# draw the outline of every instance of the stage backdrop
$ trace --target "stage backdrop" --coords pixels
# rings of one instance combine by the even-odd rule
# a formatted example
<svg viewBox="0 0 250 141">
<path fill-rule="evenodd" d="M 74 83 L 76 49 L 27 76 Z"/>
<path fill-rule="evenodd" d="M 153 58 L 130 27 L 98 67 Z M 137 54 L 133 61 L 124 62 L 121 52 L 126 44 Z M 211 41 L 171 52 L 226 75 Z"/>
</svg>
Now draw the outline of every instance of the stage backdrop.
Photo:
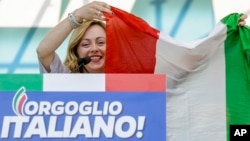
<svg viewBox="0 0 250 141">
<path fill-rule="evenodd" d="M 48 140 L 58 141 L 65 140 L 86 140 L 96 141 L 98 140 L 107 141 L 116 140 L 150 141 L 154 140 L 161 141 L 166 141 L 166 82 L 165 75 L 139 74 L 54 74 L 34 74 L 30 75 L 26 74 L 18 74 L 14 75 L 0 75 L 0 140 L 35 140 L 39 141 Z"/>
</svg>

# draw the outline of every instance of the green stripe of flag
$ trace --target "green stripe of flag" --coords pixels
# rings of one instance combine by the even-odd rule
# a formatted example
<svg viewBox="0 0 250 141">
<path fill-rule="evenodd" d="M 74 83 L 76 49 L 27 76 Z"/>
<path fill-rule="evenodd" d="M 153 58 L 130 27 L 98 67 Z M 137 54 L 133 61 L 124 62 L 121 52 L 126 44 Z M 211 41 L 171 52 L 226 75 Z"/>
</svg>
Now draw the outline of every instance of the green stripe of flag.
<svg viewBox="0 0 250 141">
<path fill-rule="evenodd" d="M 241 14 L 232 14 L 231 16 L 226 18 L 222 20 L 227 26 L 228 29 L 226 34 L 231 35 L 226 39 L 225 46 L 226 72 L 226 104 L 227 112 L 226 110 L 227 122 L 227 140 L 230 141 L 230 125 L 235 124 L 250 124 L 250 82 L 249 78 L 250 72 L 250 65 L 248 64 L 248 60 L 246 52 L 246 47 L 242 46 L 246 43 L 243 42 L 249 42 L 250 39 L 244 37 L 250 37 L 250 29 L 247 27 L 242 27 L 238 28 L 237 23 L 238 25 L 238 20 Z"/>
<path fill-rule="evenodd" d="M 22 87 L 23 86 L 25 87 L 27 91 L 42 91 L 43 89 L 43 75 L 41 74 L 0 74 L 0 91 L 16 91 Z"/>
</svg>

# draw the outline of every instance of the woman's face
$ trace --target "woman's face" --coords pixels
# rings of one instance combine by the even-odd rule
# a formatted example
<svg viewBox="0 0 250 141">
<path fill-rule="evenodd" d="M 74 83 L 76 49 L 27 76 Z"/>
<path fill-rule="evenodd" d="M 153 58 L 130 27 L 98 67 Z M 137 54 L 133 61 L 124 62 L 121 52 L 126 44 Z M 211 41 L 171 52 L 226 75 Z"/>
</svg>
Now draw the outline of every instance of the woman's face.
<svg viewBox="0 0 250 141">
<path fill-rule="evenodd" d="M 79 56 L 80 57 L 82 58 L 88 56 L 91 58 L 91 62 L 86 65 L 85 66 L 87 70 L 91 73 L 103 73 L 104 71 L 105 61 L 106 43 L 106 33 L 104 29 L 99 25 L 93 25 L 88 28 L 83 37 L 77 48 L 77 52 Z"/>
</svg>

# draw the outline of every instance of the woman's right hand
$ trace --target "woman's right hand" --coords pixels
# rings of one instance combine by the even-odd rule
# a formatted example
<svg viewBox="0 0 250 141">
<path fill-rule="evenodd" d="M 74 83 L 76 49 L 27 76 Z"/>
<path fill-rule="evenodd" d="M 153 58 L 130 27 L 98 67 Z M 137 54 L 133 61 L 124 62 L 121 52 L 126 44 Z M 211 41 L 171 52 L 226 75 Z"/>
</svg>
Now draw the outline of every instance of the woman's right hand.
<svg viewBox="0 0 250 141">
<path fill-rule="evenodd" d="M 106 3 L 104 2 L 94 1 L 92 2 L 87 4 L 82 6 L 82 7 L 79 8 L 74 11 L 74 15 L 78 18 L 82 19 L 81 20 L 85 19 L 83 20 L 91 20 L 96 19 L 101 20 L 105 20 L 105 17 L 103 16 L 103 12 L 106 12 L 112 14 L 112 12 L 109 5 Z"/>
</svg>

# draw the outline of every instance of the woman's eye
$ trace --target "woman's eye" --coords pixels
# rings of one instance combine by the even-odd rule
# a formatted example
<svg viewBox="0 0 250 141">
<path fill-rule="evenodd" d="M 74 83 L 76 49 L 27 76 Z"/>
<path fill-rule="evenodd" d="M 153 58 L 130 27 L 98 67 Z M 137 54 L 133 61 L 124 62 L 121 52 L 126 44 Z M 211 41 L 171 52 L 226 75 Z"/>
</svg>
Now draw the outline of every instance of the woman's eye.
<svg viewBox="0 0 250 141">
<path fill-rule="evenodd" d="M 89 44 L 82 44 L 82 46 L 86 48 L 89 47 Z"/>
<path fill-rule="evenodd" d="M 100 41 L 96 43 L 100 46 L 102 46 L 106 43 L 104 41 Z"/>
</svg>

